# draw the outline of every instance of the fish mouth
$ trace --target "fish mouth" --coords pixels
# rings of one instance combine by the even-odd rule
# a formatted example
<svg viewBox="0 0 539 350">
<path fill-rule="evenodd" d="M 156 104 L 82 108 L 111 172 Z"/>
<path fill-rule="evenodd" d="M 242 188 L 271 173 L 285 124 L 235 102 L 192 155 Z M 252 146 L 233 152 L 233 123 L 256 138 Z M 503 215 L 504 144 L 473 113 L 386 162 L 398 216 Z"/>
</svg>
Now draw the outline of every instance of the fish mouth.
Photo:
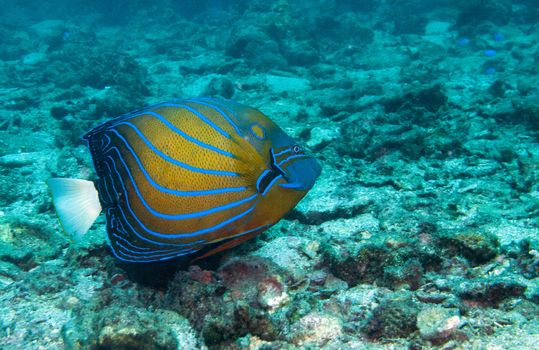
<svg viewBox="0 0 539 350">
<path fill-rule="evenodd" d="M 314 158 L 309 157 L 304 159 L 297 161 L 293 164 L 287 169 L 289 176 L 286 177 L 287 183 L 282 184 L 278 185 L 283 188 L 287 188 L 296 190 L 301 191 L 307 191 L 311 189 L 314 185 L 321 172 L 322 168 Z M 293 174 L 294 176 L 289 175 Z"/>
</svg>

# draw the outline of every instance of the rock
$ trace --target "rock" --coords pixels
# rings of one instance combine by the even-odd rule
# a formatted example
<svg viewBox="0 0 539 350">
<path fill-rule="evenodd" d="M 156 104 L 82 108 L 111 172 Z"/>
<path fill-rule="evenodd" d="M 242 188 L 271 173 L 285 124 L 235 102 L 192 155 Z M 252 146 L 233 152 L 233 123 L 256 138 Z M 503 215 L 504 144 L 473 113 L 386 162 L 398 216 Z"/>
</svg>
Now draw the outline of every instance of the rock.
<svg viewBox="0 0 539 350">
<path fill-rule="evenodd" d="M 200 344 L 193 330 L 185 319 L 173 311 L 163 310 L 157 310 L 149 311 L 145 309 L 128 306 L 113 305 L 99 312 L 89 312 L 80 316 L 65 326 L 62 333 L 67 350 L 73 350 L 82 348 L 89 349 L 116 350 L 142 349 L 155 350 L 195 349 L 200 348 Z"/>
<path fill-rule="evenodd" d="M 286 283 L 286 277 L 279 274 L 280 270 L 277 265 L 268 260 L 258 256 L 247 256 L 240 258 L 232 258 L 222 264 L 215 274 L 215 278 L 209 276 L 202 270 L 192 268 L 188 271 L 179 271 L 169 286 L 165 306 L 185 316 L 201 335 L 208 346 L 217 347 L 248 333 L 266 340 L 276 340 L 282 328 L 288 326 L 288 319 L 282 315 L 288 311 L 286 306 L 289 299 Z"/>
<path fill-rule="evenodd" d="M 9 154 L 4 155 L 0 157 L 0 166 L 8 168 L 17 168 L 40 162 L 46 161 L 46 159 L 50 159 L 50 151 L 42 151 L 40 152 L 25 152 Z"/>
<path fill-rule="evenodd" d="M 378 234 L 380 231 L 380 221 L 370 213 L 360 214 L 350 218 L 344 219 L 338 219 L 324 222 L 319 226 L 324 234 L 335 239 L 345 240 L 346 239 L 356 239 L 367 240 L 374 235 Z"/>
<path fill-rule="evenodd" d="M 362 329 L 366 336 L 372 339 L 387 338 L 403 338 L 409 335 L 413 332 L 417 330 L 417 316 L 419 312 L 418 306 L 409 298 L 405 297 L 399 299 L 390 299 L 382 302 L 375 308 Z"/>
<path fill-rule="evenodd" d="M 253 26 L 240 26 L 232 30 L 232 34 L 227 44 L 226 54 L 235 58 L 245 58 L 249 64 L 256 68 L 265 69 L 286 66 L 286 59 L 281 55 L 278 44 L 264 32 Z"/>
<path fill-rule="evenodd" d="M 446 232 L 442 233 L 436 238 L 437 242 L 436 244 L 447 251 L 451 255 L 460 255 L 468 259 L 473 264 L 479 264 L 487 262 L 495 257 L 498 253 L 498 249 L 499 243 L 495 236 L 486 232 L 466 231 L 464 232 Z"/>
<path fill-rule="evenodd" d="M 419 330 L 421 337 L 427 340 L 440 341 L 445 339 L 452 335 L 459 326 L 461 322 L 460 318 L 456 313 L 459 311 L 438 307 L 428 307 L 428 308 L 421 310 L 417 316 L 417 327 Z"/>
<path fill-rule="evenodd" d="M 208 74 L 199 77 L 192 81 L 182 89 L 183 95 L 191 97 L 196 97 L 205 95 L 206 91 L 210 91 L 210 83 L 223 79 L 223 76 L 218 74 Z"/>
<path fill-rule="evenodd" d="M 7 216 L 0 220 L 0 236 L 6 239 L 0 239 L 0 260 L 6 261 L 14 264 L 23 270 L 29 270 L 45 261 L 53 259 L 61 254 L 61 250 L 67 245 L 66 238 L 53 234 L 48 221 L 46 224 L 44 218 L 38 216 L 35 218 L 28 218 L 26 222 L 19 222 L 16 218 Z"/>
<path fill-rule="evenodd" d="M 19 279 L 21 277 L 22 273 L 21 269 L 14 264 L 4 261 L 0 261 L 0 288 L 3 286 L 8 285 Z"/>
<path fill-rule="evenodd" d="M 531 287 L 528 287 L 525 293 L 526 298 L 531 301 L 539 305 L 539 278 L 535 278 L 534 283 Z"/>
<path fill-rule="evenodd" d="M 368 317 L 368 312 L 378 306 L 378 301 L 383 295 L 386 290 L 381 288 L 377 288 L 371 285 L 364 284 L 366 285 L 359 285 L 340 292 L 333 297 L 332 297 L 340 306 L 343 314 L 350 318 L 352 317 L 363 320 Z"/>
<path fill-rule="evenodd" d="M 424 273 L 424 269 L 421 262 L 417 259 L 413 258 L 408 260 L 402 264 L 390 266 L 384 268 L 384 279 L 387 281 L 385 285 L 410 289 L 415 290 L 419 287 Z"/>
<path fill-rule="evenodd" d="M 229 99 L 234 95 L 235 89 L 233 84 L 228 78 L 222 77 L 215 77 L 210 81 L 208 85 L 204 91 L 203 95 L 208 96 L 220 96 Z"/>
<path fill-rule="evenodd" d="M 69 114 L 69 110 L 63 106 L 52 106 L 50 110 L 50 114 L 53 118 L 57 119 L 61 119 L 68 115 Z"/>
<path fill-rule="evenodd" d="M 315 127 L 311 129 L 310 138 L 308 142 L 306 143 L 308 147 L 314 150 L 317 150 L 322 148 L 326 145 L 340 136 L 340 127 L 336 126 L 332 128 Z"/>
<path fill-rule="evenodd" d="M 45 54 L 40 52 L 36 52 L 34 53 L 30 53 L 26 55 L 22 58 L 22 63 L 25 65 L 35 65 L 42 62 L 47 58 Z"/>
<path fill-rule="evenodd" d="M 452 25 L 452 24 L 448 22 L 436 21 L 429 21 L 426 26 L 425 29 L 425 34 L 428 35 L 438 35 L 447 33 Z"/>
<path fill-rule="evenodd" d="M 258 295 L 257 299 L 259 304 L 263 307 L 267 309 L 272 310 L 279 307 L 283 305 L 289 301 L 289 297 L 286 291 L 286 286 L 279 275 L 274 275 L 272 276 L 268 276 L 258 283 L 257 287 L 258 291 Z"/>
<path fill-rule="evenodd" d="M 454 291 L 462 299 L 487 305 L 497 305 L 505 299 L 515 297 L 519 297 L 523 295 L 526 289 L 526 285 L 520 281 L 516 276 L 505 276 L 503 277 L 488 277 L 471 279 L 462 281 L 455 286 Z"/>
<path fill-rule="evenodd" d="M 342 326 L 340 321 L 336 318 L 332 316 L 315 312 L 306 315 L 292 325 L 290 340 L 295 344 L 299 346 L 320 347 L 324 346 L 328 342 L 338 337 L 342 334 Z"/>
<path fill-rule="evenodd" d="M 322 171 L 321 176 L 316 185 L 298 205 L 295 209 L 300 217 L 299 220 L 304 223 L 311 225 L 315 225 L 332 220 L 340 218 L 349 219 L 361 214 L 368 206 L 374 202 L 373 198 L 377 195 L 372 189 L 366 188 L 357 188 L 353 189 L 347 186 L 343 186 L 350 174 L 345 173 L 331 167 L 325 166 Z"/>
<path fill-rule="evenodd" d="M 313 65 L 319 62 L 319 55 L 317 51 L 307 42 L 303 41 L 285 41 L 282 45 L 283 56 L 287 59 L 288 63 L 292 65 L 302 66 L 303 67 Z"/>
<path fill-rule="evenodd" d="M 364 239 L 359 235 L 346 237 L 341 242 L 336 235 L 333 244 L 323 244 L 321 248 L 322 254 L 325 258 L 330 270 L 335 276 L 344 280 L 352 286 L 361 283 L 375 283 L 390 288 L 396 288 L 406 286 L 411 289 L 417 289 L 425 271 L 439 268 L 441 261 L 435 249 L 428 249 L 421 246 L 418 240 L 392 234 L 378 233 Z"/>
<path fill-rule="evenodd" d="M 285 236 L 272 239 L 271 241 L 267 242 L 259 249 L 252 254 L 255 256 L 263 257 L 270 260 L 284 270 L 291 274 L 295 280 L 300 280 L 304 278 L 306 273 L 316 261 L 316 255 L 312 257 L 308 256 L 300 250 L 311 242 L 307 239 L 302 237 Z"/>
<path fill-rule="evenodd" d="M 36 35 L 42 39 L 51 37 L 57 35 L 65 29 L 66 25 L 65 21 L 59 20 L 44 20 L 29 27 Z"/>
<path fill-rule="evenodd" d="M 311 87 L 310 82 L 308 79 L 297 77 L 289 77 L 267 74 L 265 78 L 267 85 L 271 91 L 276 94 L 279 94 L 283 92 L 300 92 L 309 90 Z"/>
</svg>

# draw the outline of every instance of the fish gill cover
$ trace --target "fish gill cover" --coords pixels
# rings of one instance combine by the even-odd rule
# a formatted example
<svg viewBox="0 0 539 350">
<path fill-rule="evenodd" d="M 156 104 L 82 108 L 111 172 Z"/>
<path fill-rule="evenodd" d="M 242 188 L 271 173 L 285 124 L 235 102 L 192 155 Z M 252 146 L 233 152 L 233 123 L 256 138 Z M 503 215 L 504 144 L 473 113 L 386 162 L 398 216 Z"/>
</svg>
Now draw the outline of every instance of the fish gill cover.
<svg viewBox="0 0 539 350">
<path fill-rule="evenodd" d="M 539 322 L 539 135 L 539 26 L 539 7 L 535 0 L 455 1 L 346 1 L 342 0 L 236 1 L 3 1 L 0 19 L 0 348 L 5 349 L 480 349 L 537 349 Z M 177 259 L 151 264 L 133 264 L 116 259 L 108 243 L 105 216 L 100 216 L 87 234 L 77 240 L 62 231 L 45 181 L 50 178 L 73 178 L 98 181 L 91 155 L 81 136 L 107 120 L 172 98 L 202 98 L 232 100 L 260 110 L 323 167 L 319 178 L 304 199 L 278 223 L 252 240 L 202 260 Z M 254 188 L 263 192 L 285 169 L 279 170 L 279 150 L 263 153 L 269 167 L 259 173 Z M 268 136 L 260 122 L 248 125 L 254 138 Z M 278 200 L 266 208 L 268 215 L 282 205 Z M 172 152 L 175 143 L 167 143 L 162 152 Z M 124 174 L 135 169 L 131 166 L 118 171 Z M 200 160 L 194 151 L 191 160 Z"/>
</svg>

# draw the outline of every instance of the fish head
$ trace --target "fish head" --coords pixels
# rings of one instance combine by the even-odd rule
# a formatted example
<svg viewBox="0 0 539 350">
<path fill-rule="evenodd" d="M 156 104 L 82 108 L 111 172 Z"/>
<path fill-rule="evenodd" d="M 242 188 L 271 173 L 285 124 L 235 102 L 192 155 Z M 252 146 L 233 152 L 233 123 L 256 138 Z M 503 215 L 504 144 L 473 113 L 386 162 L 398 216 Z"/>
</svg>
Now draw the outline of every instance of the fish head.
<svg viewBox="0 0 539 350">
<path fill-rule="evenodd" d="M 285 133 L 276 143 L 276 147 L 270 148 L 270 159 L 272 171 L 280 173 L 285 181 L 279 183 L 279 187 L 301 191 L 309 191 L 314 185 L 316 180 L 321 172 L 321 166 L 315 158 L 306 153 L 304 149 Z"/>
</svg>

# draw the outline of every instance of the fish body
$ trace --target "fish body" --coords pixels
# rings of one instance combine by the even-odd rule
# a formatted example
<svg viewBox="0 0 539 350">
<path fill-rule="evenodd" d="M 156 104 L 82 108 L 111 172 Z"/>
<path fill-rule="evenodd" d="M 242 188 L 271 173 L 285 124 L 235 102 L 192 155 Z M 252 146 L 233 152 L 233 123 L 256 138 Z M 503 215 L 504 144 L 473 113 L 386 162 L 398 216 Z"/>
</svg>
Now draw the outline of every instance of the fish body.
<svg viewBox="0 0 539 350">
<path fill-rule="evenodd" d="M 102 209 L 105 213 L 109 242 L 115 256 L 122 260 L 134 262 L 153 262 L 206 251 L 204 256 L 226 249 L 254 236 L 276 223 L 301 200 L 313 185 L 321 170 L 315 159 L 305 153 L 300 146 L 273 122 L 258 110 L 227 100 L 199 98 L 172 100 L 115 118 L 99 125 L 83 136 L 89 147 L 98 177 L 96 196 L 86 182 L 82 191 L 76 191 L 77 182 L 71 182 L 71 189 L 67 190 L 66 179 L 50 179 L 49 183 L 60 219 L 66 231 L 76 235 L 86 232 Z M 76 205 L 89 212 L 90 219 L 75 210 Z M 65 204 L 71 198 L 73 204 Z M 72 217 L 78 217 L 74 223 Z"/>
</svg>

